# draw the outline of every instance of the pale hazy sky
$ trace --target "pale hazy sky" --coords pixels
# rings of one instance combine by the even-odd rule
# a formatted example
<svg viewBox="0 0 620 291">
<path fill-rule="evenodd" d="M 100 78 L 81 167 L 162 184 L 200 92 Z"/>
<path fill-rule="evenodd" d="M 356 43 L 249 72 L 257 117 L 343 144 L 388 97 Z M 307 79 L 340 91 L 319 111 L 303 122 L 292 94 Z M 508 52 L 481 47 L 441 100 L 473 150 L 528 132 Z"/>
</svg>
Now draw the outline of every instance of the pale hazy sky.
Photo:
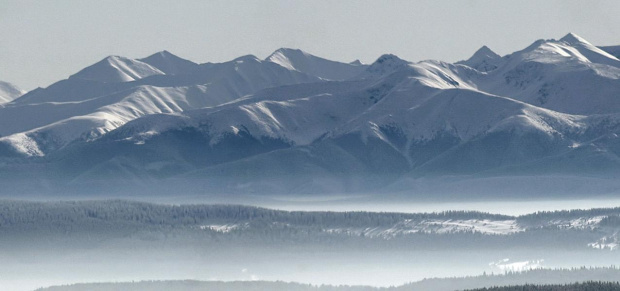
<svg viewBox="0 0 620 291">
<path fill-rule="evenodd" d="M 109 55 L 121 55 L 137 59 L 165 49 L 198 63 L 226 61 L 242 55 L 251 54 L 263 58 L 280 47 L 298 48 L 325 58 L 349 62 L 358 59 L 369 64 L 383 53 L 392 53 L 411 61 L 438 59 L 451 62 L 466 58 L 484 44 L 502 55 L 524 48 L 538 39 L 559 38 L 571 31 L 598 45 L 620 44 L 620 0 L 546 1 L 538 0 L 486 1 L 464 0 L 434 1 L 332 1 L 259 0 L 255 1 L 192 1 L 172 0 L 116 1 L 64 0 L 48 1 L 0 0 L 0 80 L 9 81 L 25 89 L 48 86 Z"/>
</svg>

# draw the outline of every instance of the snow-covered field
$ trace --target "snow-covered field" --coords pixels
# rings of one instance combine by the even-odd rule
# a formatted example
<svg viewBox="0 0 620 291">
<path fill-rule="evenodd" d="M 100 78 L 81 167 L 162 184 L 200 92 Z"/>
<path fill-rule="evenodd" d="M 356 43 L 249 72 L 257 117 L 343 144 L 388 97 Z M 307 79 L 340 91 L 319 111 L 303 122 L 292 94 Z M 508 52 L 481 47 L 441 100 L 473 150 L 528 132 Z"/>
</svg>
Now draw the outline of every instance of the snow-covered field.
<svg viewBox="0 0 620 291">
<path fill-rule="evenodd" d="M 425 220 L 419 221 L 409 220 L 405 220 L 389 228 L 383 228 L 379 227 L 373 228 L 360 228 L 356 229 L 344 228 L 326 229 L 325 232 L 336 233 L 340 233 L 359 236 L 376 237 L 387 239 L 400 235 L 415 233 L 432 233 L 441 234 L 450 233 L 469 232 L 486 234 L 503 235 L 511 234 L 525 230 L 517 224 L 515 220 L 503 220 L 495 221 L 486 219 L 484 220 L 450 220 Z"/>
<path fill-rule="evenodd" d="M 507 258 L 495 262 L 488 263 L 490 264 L 488 265 L 496 268 L 501 271 L 506 272 L 510 271 L 515 272 L 520 272 L 535 269 L 544 268 L 544 259 L 521 261 L 515 262 Z"/>
<path fill-rule="evenodd" d="M 210 230 L 222 233 L 227 233 L 234 230 L 247 228 L 250 225 L 247 223 L 244 224 L 232 224 L 212 225 L 201 225 L 200 224 L 199 229 L 204 230 Z"/>
</svg>

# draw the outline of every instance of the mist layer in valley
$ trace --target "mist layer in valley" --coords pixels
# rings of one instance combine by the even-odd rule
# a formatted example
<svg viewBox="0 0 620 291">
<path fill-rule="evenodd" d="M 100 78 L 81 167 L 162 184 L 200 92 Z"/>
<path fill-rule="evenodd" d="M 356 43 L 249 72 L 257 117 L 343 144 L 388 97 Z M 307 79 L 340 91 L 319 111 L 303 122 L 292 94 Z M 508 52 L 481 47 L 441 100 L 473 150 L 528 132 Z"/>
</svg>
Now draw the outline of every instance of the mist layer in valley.
<svg viewBox="0 0 620 291">
<path fill-rule="evenodd" d="M 435 277 L 456 277 L 495 274 L 541 268 L 579 268 L 583 266 L 609 267 L 616 264 L 620 258 L 618 233 L 620 212 L 618 208 L 549 212 L 515 216 L 462 211 L 431 213 L 319 212 L 282 211 L 243 206 L 211 205 L 163 205 L 116 200 L 112 201 L 44 202 L 1 201 L 0 206 L 0 274 L 0 285 L 7 290 L 31 290 L 39 287 L 86 282 L 115 282 L 149 280 L 195 280 L 222 281 L 251 280 L 281 281 L 317 284 L 387 286 L 398 285 Z"/>
<path fill-rule="evenodd" d="M 212 281 L 208 282 L 188 280 L 178 281 L 147 281 L 127 283 L 104 283 L 76 284 L 38 289 L 36 291 L 82 291 L 86 290 L 101 291 L 116 290 L 120 288 L 124 290 L 175 291 L 212 290 L 230 291 L 253 290 L 296 290 L 303 291 L 307 290 L 324 291 L 380 291 L 389 290 L 412 291 L 444 291 L 463 290 L 471 288 L 498 288 L 493 290 L 524 290 L 523 286 L 527 286 L 528 290 L 545 291 L 568 290 L 574 291 L 581 290 L 617 290 L 619 285 L 617 281 L 619 271 L 614 268 L 581 268 L 579 269 L 557 269 L 551 270 L 539 269 L 520 272 L 511 272 L 500 275 L 486 275 L 466 277 L 438 278 L 423 280 L 398 286 L 386 287 L 358 286 L 341 285 L 337 286 L 329 285 L 318 285 L 279 282 L 257 281 L 234 281 L 230 282 Z"/>
</svg>

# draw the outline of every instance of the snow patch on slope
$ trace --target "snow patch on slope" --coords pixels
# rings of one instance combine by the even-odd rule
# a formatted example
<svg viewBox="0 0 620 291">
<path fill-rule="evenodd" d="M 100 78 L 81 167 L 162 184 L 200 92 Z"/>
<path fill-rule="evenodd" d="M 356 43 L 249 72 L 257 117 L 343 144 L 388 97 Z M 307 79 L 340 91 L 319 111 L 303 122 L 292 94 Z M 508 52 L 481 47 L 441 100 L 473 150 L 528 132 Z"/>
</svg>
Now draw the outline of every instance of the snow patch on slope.
<svg viewBox="0 0 620 291">
<path fill-rule="evenodd" d="M 475 233 L 499 235 L 507 235 L 524 231 L 515 220 L 491 220 L 487 219 L 453 220 L 428 219 L 419 221 L 408 219 L 400 222 L 391 227 L 359 228 L 334 228 L 323 230 L 326 232 L 344 234 L 355 236 L 373 237 L 385 239 L 390 239 L 397 236 L 418 233 L 430 233 L 441 234 L 471 232 Z"/>
<path fill-rule="evenodd" d="M 16 86 L 10 83 L 6 82 L 0 81 L 0 105 L 10 102 L 26 93 L 26 91 L 22 90 Z"/>
<path fill-rule="evenodd" d="M 602 238 L 595 242 L 591 243 L 588 244 L 588 247 L 596 249 L 614 251 L 619 249 L 620 247 L 620 239 L 618 238 L 618 234 L 613 234 L 615 235 L 606 236 Z"/>
<path fill-rule="evenodd" d="M 520 272 L 529 270 L 534 269 L 543 268 L 544 259 L 535 260 L 521 261 L 514 262 L 507 258 L 495 262 L 489 263 L 489 266 L 495 267 L 500 270 L 505 272 L 509 271 L 514 272 Z"/>
<path fill-rule="evenodd" d="M 597 216 L 593 217 L 583 217 L 570 220 L 553 220 L 549 223 L 563 229 L 592 229 L 597 228 L 599 224 L 606 216 Z"/>
<path fill-rule="evenodd" d="M 249 223 L 245 223 L 243 224 L 221 224 L 203 225 L 199 226 L 199 229 L 204 230 L 209 230 L 221 233 L 228 233 L 235 230 L 248 228 L 249 227 Z"/>
<path fill-rule="evenodd" d="M 17 152 L 26 156 L 44 156 L 44 154 L 39 148 L 37 143 L 31 138 L 25 134 L 21 133 L 16 134 L 6 137 L 0 137 L 0 143 L 4 143 L 9 145 Z"/>
</svg>

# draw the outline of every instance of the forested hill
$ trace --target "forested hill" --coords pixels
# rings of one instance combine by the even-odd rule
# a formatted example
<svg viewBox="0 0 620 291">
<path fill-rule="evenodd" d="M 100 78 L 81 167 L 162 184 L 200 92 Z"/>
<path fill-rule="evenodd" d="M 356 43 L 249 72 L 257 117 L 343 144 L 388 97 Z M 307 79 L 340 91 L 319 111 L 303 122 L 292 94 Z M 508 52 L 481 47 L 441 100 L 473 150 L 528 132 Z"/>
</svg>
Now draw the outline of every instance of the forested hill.
<svg viewBox="0 0 620 291">
<path fill-rule="evenodd" d="M 523 285 L 517 286 L 495 287 L 478 289 L 466 290 L 469 291 L 616 291 L 620 290 L 620 283 L 616 282 L 586 282 L 584 283 L 580 283 L 560 285 Z"/>
<path fill-rule="evenodd" d="M 314 245 L 339 246 L 388 248 L 439 249 L 448 247 L 465 248 L 532 248 L 605 249 L 614 250 L 618 248 L 620 224 L 620 208 L 599 209 L 537 213 L 518 217 L 466 211 L 452 211 L 436 213 L 316 212 L 292 212 L 245 206 L 225 205 L 164 205 L 116 200 L 107 201 L 57 202 L 38 202 L 0 201 L 0 246 L 21 246 L 19 242 L 54 245 L 60 242 L 91 247 L 97 245 L 109 243 L 112 238 L 136 244 L 146 243 L 151 244 L 178 242 L 200 245 L 222 245 L 216 242 L 227 241 L 238 245 L 265 246 L 286 245 Z"/>
</svg>

